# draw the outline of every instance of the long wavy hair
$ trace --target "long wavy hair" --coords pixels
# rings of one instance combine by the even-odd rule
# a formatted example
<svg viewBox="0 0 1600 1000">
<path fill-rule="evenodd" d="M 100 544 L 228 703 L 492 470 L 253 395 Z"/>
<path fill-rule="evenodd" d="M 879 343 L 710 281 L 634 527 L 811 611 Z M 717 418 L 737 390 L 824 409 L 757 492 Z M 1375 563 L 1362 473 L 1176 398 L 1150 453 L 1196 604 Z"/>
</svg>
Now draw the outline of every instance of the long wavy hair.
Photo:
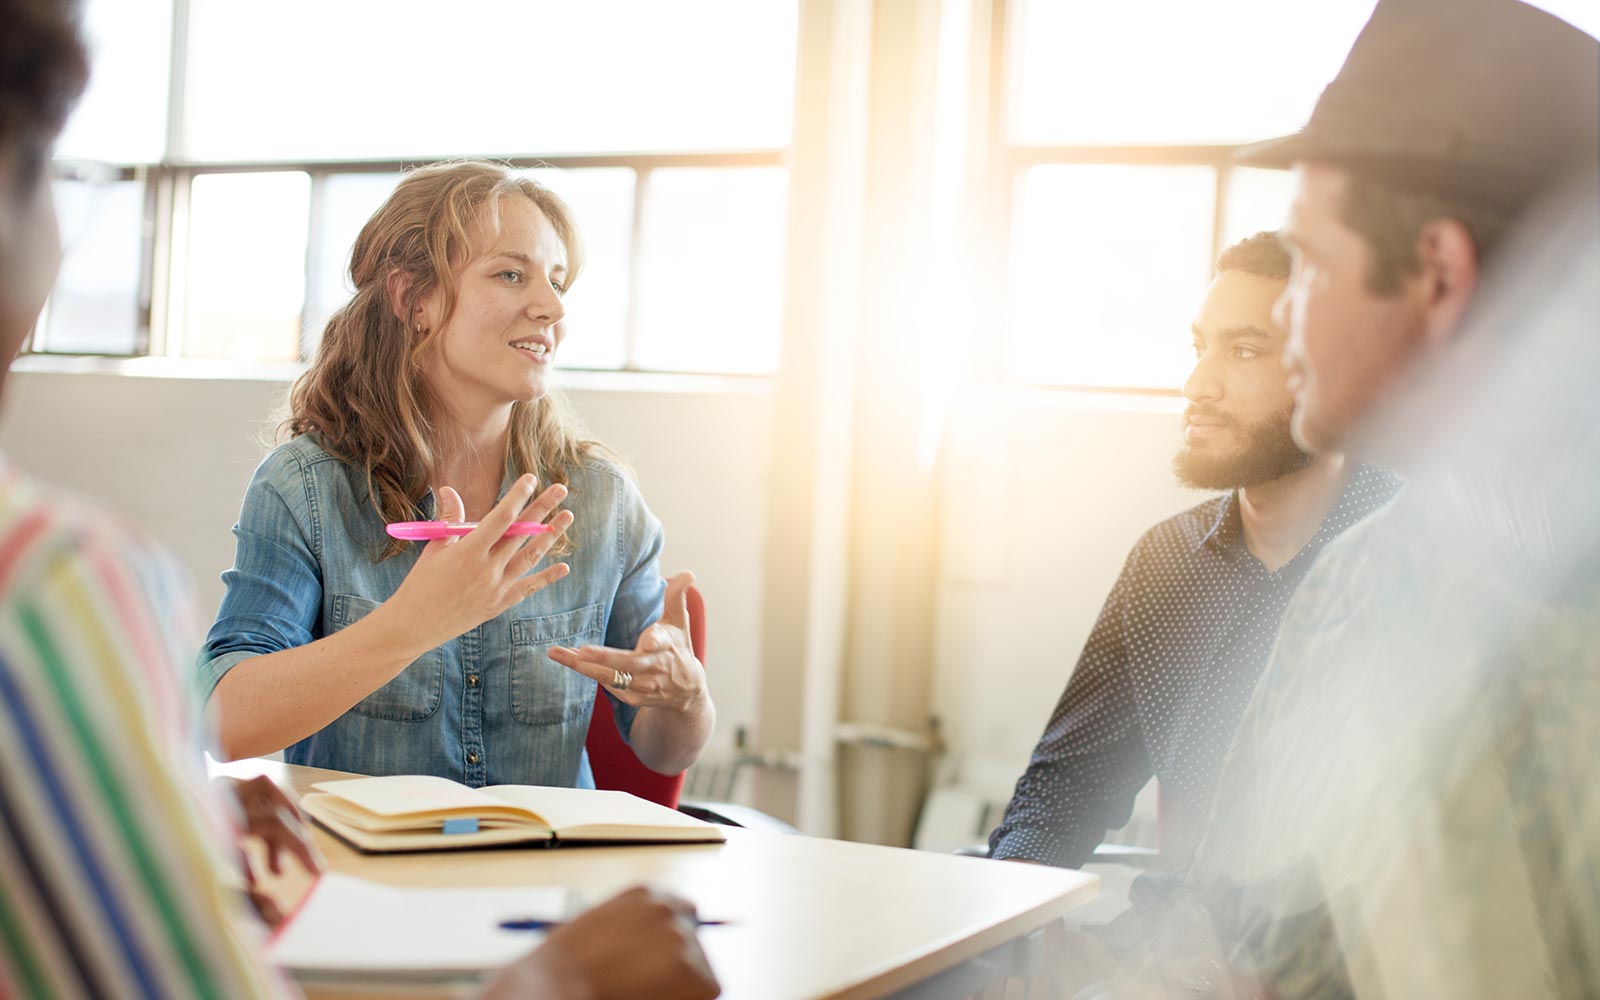
<svg viewBox="0 0 1600 1000">
<path fill-rule="evenodd" d="M 443 412 L 424 374 L 424 365 L 455 309 L 459 274 L 473 251 L 472 235 L 482 220 L 498 227 L 501 199 L 520 196 L 534 202 L 549 220 L 566 249 L 568 286 L 579 276 L 583 263 L 583 245 L 568 206 L 549 189 L 499 163 L 467 160 L 423 166 L 409 173 L 361 230 L 352 251 L 349 271 L 355 296 L 329 320 L 313 361 L 289 392 L 287 418 L 279 425 L 278 438 L 309 434 L 329 453 L 364 471 L 369 501 L 386 522 L 421 518 L 421 504 L 448 431 L 439 422 Z M 602 447 L 583 435 L 574 415 L 560 396 L 551 391 L 541 399 L 512 406 L 505 462 L 514 476 L 534 472 L 542 485 L 568 482 L 570 471 Z M 434 329 L 419 332 L 400 317 L 414 316 L 420 303 L 437 292 L 445 319 Z M 404 550 L 408 543 L 393 541 L 374 557 L 379 562 Z"/>
</svg>

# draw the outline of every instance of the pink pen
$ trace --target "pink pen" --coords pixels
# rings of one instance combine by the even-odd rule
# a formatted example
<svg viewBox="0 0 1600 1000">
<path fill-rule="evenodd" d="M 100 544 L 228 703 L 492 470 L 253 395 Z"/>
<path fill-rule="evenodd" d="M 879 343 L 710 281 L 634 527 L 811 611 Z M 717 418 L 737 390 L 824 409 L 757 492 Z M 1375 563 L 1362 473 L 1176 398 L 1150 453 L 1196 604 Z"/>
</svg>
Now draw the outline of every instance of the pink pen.
<svg viewBox="0 0 1600 1000">
<path fill-rule="evenodd" d="M 478 527 L 476 522 L 413 521 L 386 524 L 387 535 L 402 540 L 426 541 L 466 535 Z M 549 524 L 529 521 L 517 521 L 510 524 L 503 535 L 510 536 L 534 535 L 547 533 L 553 530 Z"/>
</svg>

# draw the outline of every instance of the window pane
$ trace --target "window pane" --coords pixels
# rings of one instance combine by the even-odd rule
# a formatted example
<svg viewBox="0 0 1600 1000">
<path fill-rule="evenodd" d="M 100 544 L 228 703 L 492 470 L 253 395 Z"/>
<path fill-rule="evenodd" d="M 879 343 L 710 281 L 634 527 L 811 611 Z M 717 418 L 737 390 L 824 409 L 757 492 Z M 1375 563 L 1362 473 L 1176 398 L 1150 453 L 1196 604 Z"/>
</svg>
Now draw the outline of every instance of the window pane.
<svg viewBox="0 0 1600 1000">
<path fill-rule="evenodd" d="M 139 304 L 144 204 L 144 184 L 135 180 L 94 183 L 59 180 L 52 184 L 63 241 L 62 263 L 52 294 L 42 343 L 36 342 L 33 349 L 61 353 L 134 354 L 139 344 Z"/>
<path fill-rule="evenodd" d="M 1223 246 L 1228 246 L 1260 231 L 1282 229 L 1288 221 L 1288 211 L 1293 198 L 1294 180 L 1291 171 L 1248 168 L 1234 168 L 1230 175 Z"/>
<path fill-rule="evenodd" d="M 1012 59 L 1010 132 L 1017 142 L 1047 144 L 1201 144 L 1252 141 L 1294 131 L 1302 125 L 1319 93 L 1336 72 L 1374 5 L 1374 0 L 1320 0 L 1314 3 L 1286 3 L 1281 0 L 1173 0 L 1114 3 L 1082 3 L 1063 0 L 1017 0 L 1009 31 Z"/>
<path fill-rule="evenodd" d="M 571 208 L 587 252 L 584 268 L 572 290 L 564 297 L 566 333 L 557 362 L 561 367 L 620 370 L 625 364 L 635 173 L 627 168 L 566 169 L 527 170 L 528 175 L 553 190 Z"/>
<path fill-rule="evenodd" d="M 191 0 L 186 110 L 186 156 L 200 160 L 410 157 L 782 147 L 789 141 L 797 15 L 795 0 L 701 0 L 689 5 L 643 0 L 487 0 L 444 6 L 430 0 L 284 0 L 271 4 L 246 4 L 228 0 Z M 285 53 L 292 53 L 293 72 L 285 70 Z"/>
<path fill-rule="evenodd" d="M 200 175 L 192 182 L 188 234 L 185 325 L 180 351 L 186 356 L 246 360 L 295 361 L 299 356 L 300 315 L 304 298 L 310 179 L 304 171 Z"/>
<path fill-rule="evenodd" d="M 787 174 L 781 168 L 685 169 L 652 170 L 647 182 L 641 245 L 636 366 L 654 370 L 765 374 L 776 369 L 780 323 Z"/>
<path fill-rule="evenodd" d="M 398 183 L 401 175 L 390 173 L 328 174 L 317 181 L 312 194 L 316 207 L 316 231 L 311 234 L 311 246 L 307 268 L 308 285 L 305 304 L 304 333 L 307 357 L 314 354 L 328 320 L 355 293 L 349 275 L 351 250 L 361 229 Z"/>
<path fill-rule="evenodd" d="M 1047 166 L 1029 169 L 1019 185 L 1013 229 L 1011 306 L 1006 357 L 1006 374 L 1021 381 L 1081 385 L 1172 388 L 1180 385 L 1193 359 L 1188 355 L 1190 320 L 1210 277 L 1215 173 L 1206 167 Z"/>
<path fill-rule="evenodd" d="M 84 15 L 84 31 L 91 54 L 91 73 L 86 93 L 69 118 L 55 149 L 61 157 L 131 164 L 159 163 L 165 149 L 172 26 L 172 0 L 89 0 Z"/>
</svg>

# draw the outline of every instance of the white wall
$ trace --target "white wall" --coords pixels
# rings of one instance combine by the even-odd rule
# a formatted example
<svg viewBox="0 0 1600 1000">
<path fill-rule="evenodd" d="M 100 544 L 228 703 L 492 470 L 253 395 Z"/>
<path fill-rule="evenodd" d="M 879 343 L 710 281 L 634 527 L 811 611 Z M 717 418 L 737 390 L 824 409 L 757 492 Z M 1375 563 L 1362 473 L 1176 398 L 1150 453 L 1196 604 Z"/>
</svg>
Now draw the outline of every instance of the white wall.
<svg viewBox="0 0 1600 1000">
<path fill-rule="evenodd" d="M 660 568 L 667 575 L 686 569 L 694 571 L 707 607 L 707 669 L 718 711 L 715 747 L 732 747 L 734 728 L 754 723 L 760 662 L 761 576 L 768 485 L 771 400 L 765 380 L 708 380 L 705 387 L 693 389 L 694 382 L 667 378 L 651 382 L 640 376 L 628 376 L 632 389 L 573 389 L 569 395 L 595 437 L 621 452 L 633 466 L 645 498 L 663 524 L 667 535 Z"/>
<path fill-rule="evenodd" d="M 35 477 L 92 496 L 138 522 L 176 551 L 194 578 L 197 597 L 208 618 L 221 599 L 220 573 L 232 563 L 233 541 L 231 531 L 245 487 L 264 452 L 260 437 L 271 432 L 266 420 L 286 389 L 276 381 L 133 377 L 108 374 L 64 374 L 15 371 L 5 381 L 5 420 L 0 425 L 0 445 L 14 462 Z"/>
<path fill-rule="evenodd" d="M 266 419 L 284 396 L 288 384 L 276 379 L 182 377 L 19 370 L 7 377 L 0 449 L 33 476 L 95 497 L 131 517 L 176 551 L 191 573 L 207 621 L 221 599 L 220 573 L 233 563 L 233 525 L 244 490 L 264 451 L 260 438 L 271 429 Z M 763 381 L 634 378 L 625 392 L 605 387 L 616 379 L 595 378 L 568 393 L 593 432 L 632 462 L 647 501 L 667 528 L 662 570 L 693 569 L 708 605 L 708 664 L 719 709 L 717 741 L 731 743 L 734 726 L 749 723 L 754 711 L 760 603 L 759 573 L 767 467 L 764 461 L 771 405 Z"/>
<path fill-rule="evenodd" d="M 1027 761 L 1132 544 L 1149 526 L 1205 498 L 1178 486 L 1169 467 L 1179 442 L 1179 398 L 1037 392 L 974 401 L 954 415 L 943 467 L 944 566 L 938 596 L 934 705 L 964 783 L 1003 801 Z M 984 526 L 976 546 L 950 545 L 976 519 Z"/>
<path fill-rule="evenodd" d="M 934 708 L 968 781 L 1004 791 L 1022 768 L 1130 545 L 1150 524 L 1201 499 L 1175 486 L 1168 468 L 1178 431 L 1176 399 L 1037 392 L 969 400 L 954 415 L 941 461 L 942 561 L 935 623 Z M 231 527 L 245 486 L 261 454 L 266 419 L 287 388 L 283 380 L 21 371 L 8 378 L 0 448 L 36 477 L 102 498 L 176 549 L 195 577 L 199 599 L 208 613 L 221 598 L 219 575 L 232 561 Z M 729 745 L 735 727 L 752 723 L 759 680 L 764 520 L 770 471 L 771 400 L 765 382 L 631 377 L 591 378 L 568 391 L 592 431 L 632 461 L 645 496 L 668 530 L 662 570 L 693 569 L 708 600 L 708 662 L 719 707 L 718 744 Z M 976 542 L 964 541 L 978 522 Z"/>
</svg>

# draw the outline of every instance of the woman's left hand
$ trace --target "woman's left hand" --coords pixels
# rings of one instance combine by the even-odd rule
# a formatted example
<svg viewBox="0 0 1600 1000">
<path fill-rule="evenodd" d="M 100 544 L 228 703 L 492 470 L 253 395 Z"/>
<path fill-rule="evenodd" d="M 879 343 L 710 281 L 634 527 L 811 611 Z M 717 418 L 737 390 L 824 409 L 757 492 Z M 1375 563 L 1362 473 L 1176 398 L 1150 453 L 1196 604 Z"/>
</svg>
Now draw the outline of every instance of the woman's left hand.
<svg viewBox="0 0 1600 1000">
<path fill-rule="evenodd" d="M 661 619 L 641 632 L 635 648 L 631 651 L 588 645 L 580 648 L 554 647 L 548 652 L 551 660 L 596 680 L 622 702 L 635 707 L 660 707 L 687 713 L 707 700 L 704 669 L 692 651 L 687 606 L 687 589 L 695 577 L 685 571 L 669 579 Z"/>
</svg>

